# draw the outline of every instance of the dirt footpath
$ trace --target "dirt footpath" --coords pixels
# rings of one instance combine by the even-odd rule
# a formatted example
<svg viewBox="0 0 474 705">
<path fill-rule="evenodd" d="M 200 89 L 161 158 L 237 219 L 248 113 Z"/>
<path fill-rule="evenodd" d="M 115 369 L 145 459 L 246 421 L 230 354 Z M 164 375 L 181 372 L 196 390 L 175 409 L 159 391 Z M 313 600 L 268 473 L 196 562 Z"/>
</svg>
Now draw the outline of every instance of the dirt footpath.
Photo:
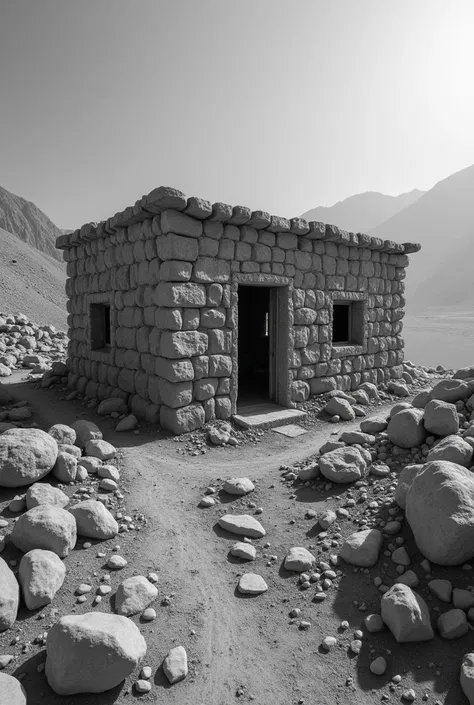
<svg viewBox="0 0 474 705">
<path fill-rule="evenodd" d="M 135 618 L 149 646 L 145 662 L 152 667 L 154 686 L 150 694 L 138 695 L 132 686 L 138 674 L 118 688 L 102 695 L 61 698 L 53 694 L 37 666 L 44 658 L 43 650 L 19 658 L 8 672 L 26 673 L 23 682 L 29 696 L 28 705 L 66 703 L 85 705 L 128 702 L 132 699 L 175 705 L 228 705 L 235 702 L 252 702 L 264 705 L 359 705 L 384 701 L 399 702 L 402 690 L 413 687 L 420 702 L 424 693 L 429 694 L 424 702 L 462 705 L 463 699 L 456 682 L 460 655 L 470 647 L 472 636 L 466 637 L 460 652 L 457 644 L 443 651 L 438 642 L 398 646 L 388 632 L 364 636 L 362 652 L 356 657 L 348 647 L 367 613 L 378 610 L 380 595 L 372 581 L 383 569 L 380 563 L 367 575 L 345 568 L 323 603 L 312 602 L 314 590 L 300 591 L 297 576 L 284 570 L 281 564 L 289 547 L 301 545 L 313 551 L 319 560 L 327 560 L 328 553 L 337 554 L 340 541 L 328 552 L 321 551 L 316 520 L 305 517 L 308 509 L 316 511 L 343 506 L 349 487 L 333 492 L 301 486 L 296 489 L 281 481 L 279 467 L 308 457 L 335 432 L 358 427 L 358 422 L 329 425 L 292 440 L 268 430 L 259 444 L 227 449 L 217 448 L 192 458 L 176 452 L 182 443 L 151 429 L 143 429 L 139 435 L 114 433 L 112 423 L 74 402 L 63 401 L 59 390 L 37 390 L 36 385 L 21 383 L 22 373 L 5 380 L 16 397 L 32 402 L 37 423 L 45 430 L 54 423 L 73 423 L 78 417 L 91 419 L 101 427 L 105 439 L 123 450 L 122 474 L 128 512 L 139 511 L 149 518 L 149 526 L 134 534 L 121 535 L 106 544 L 118 544 L 130 564 L 110 581 L 114 589 L 123 578 L 156 570 L 159 576 L 156 620 L 148 625 Z M 257 541 L 257 561 L 245 564 L 227 554 L 236 538 L 218 528 L 217 520 L 225 511 L 254 514 L 249 501 L 264 510 L 258 518 L 266 529 L 266 537 Z M 105 599 L 99 608 L 75 604 L 71 596 L 77 582 L 100 579 L 101 569 L 94 549 L 73 552 L 70 575 L 58 596 L 59 613 L 112 609 Z M 214 507 L 199 510 L 198 504 L 208 485 L 219 486 L 219 480 L 244 475 L 256 482 L 256 491 L 247 497 L 232 500 L 224 494 Z M 187 650 L 190 669 L 188 679 L 170 688 L 159 666 L 170 648 L 181 643 Z M 262 574 L 270 589 L 258 597 L 244 597 L 236 591 L 239 575 L 248 571 Z M 373 676 L 369 670 L 370 661 L 382 654 L 390 663 L 385 676 Z M 330 635 L 339 637 L 339 646 L 327 654 L 319 646 L 324 637 Z M 300 618 L 311 622 L 310 628 L 302 631 L 288 613 L 297 606 L 302 610 Z M 356 528 L 350 519 L 339 522 L 342 538 Z M 8 638 L 0 638 L 0 653 L 12 653 Z M 402 684 L 390 690 L 391 677 L 401 674 Z M 345 632 L 337 628 L 343 619 L 351 625 Z M 410 555 L 417 550 L 406 542 Z"/>
</svg>

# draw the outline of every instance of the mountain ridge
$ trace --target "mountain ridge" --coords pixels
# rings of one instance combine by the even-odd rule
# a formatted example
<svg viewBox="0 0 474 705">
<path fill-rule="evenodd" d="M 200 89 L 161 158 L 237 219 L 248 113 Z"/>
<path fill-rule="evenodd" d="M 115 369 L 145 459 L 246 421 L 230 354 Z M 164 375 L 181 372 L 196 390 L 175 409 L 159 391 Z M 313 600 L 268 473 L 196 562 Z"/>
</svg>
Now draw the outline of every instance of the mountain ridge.
<svg viewBox="0 0 474 705">
<path fill-rule="evenodd" d="M 391 196 L 375 191 L 369 191 L 354 195 L 340 201 L 331 206 L 319 206 L 303 213 L 301 217 L 308 221 L 314 220 L 335 225 L 345 230 L 356 232 L 367 232 L 387 220 L 401 210 L 415 202 L 425 193 L 417 188 L 397 196 Z"/>
<path fill-rule="evenodd" d="M 55 247 L 56 238 L 63 233 L 35 204 L 15 194 L 0 186 L 0 229 L 12 234 L 24 242 L 58 261 L 62 261 L 62 254 Z"/>
</svg>

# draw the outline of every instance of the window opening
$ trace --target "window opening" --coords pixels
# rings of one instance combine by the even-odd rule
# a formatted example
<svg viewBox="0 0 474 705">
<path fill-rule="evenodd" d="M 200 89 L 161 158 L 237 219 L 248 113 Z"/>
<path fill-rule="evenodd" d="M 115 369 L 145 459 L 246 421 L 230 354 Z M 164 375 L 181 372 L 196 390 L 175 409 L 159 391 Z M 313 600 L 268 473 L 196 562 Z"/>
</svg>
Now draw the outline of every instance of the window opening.
<svg viewBox="0 0 474 705">
<path fill-rule="evenodd" d="M 110 305 L 99 303 L 92 303 L 90 307 L 91 333 L 91 350 L 97 350 L 110 347 L 111 337 L 111 324 Z"/>
<path fill-rule="evenodd" d="M 333 305 L 332 336 L 332 344 L 341 345 L 364 345 L 365 327 L 364 317 L 365 305 L 363 300 L 334 300 Z"/>
<path fill-rule="evenodd" d="M 351 328 L 352 308 L 350 303 L 334 303 L 333 308 L 333 343 L 349 343 L 351 340 Z"/>
</svg>

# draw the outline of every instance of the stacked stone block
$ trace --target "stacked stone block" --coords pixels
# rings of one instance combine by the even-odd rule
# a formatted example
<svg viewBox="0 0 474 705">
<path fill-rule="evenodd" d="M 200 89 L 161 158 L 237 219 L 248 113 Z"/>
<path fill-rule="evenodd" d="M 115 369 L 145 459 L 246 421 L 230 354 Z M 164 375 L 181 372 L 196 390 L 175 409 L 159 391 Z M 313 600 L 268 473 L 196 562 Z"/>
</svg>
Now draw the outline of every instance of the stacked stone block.
<svg viewBox="0 0 474 705">
<path fill-rule="evenodd" d="M 378 383 L 401 377 L 403 356 L 402 321 L 404 310 L 404 279 L 409 253 L 419 248 L 342 232 L 333 226 L 275 217 L 260 211 L 186 198 L 179 191 L 161 188 L 149 194 L 131 208 L 98 225 L 91 224 L 57 240 L 67 263 L 70 385 L 91 398 L 123 397 L 136 415 L 178 433 L 199 427 L 212 419 L 229 419 L 235 411 L 237 392 L 237 299 L 235 282 L 240 275 L 255 276 L 259 283 L 271 285 L 276 277 L 288 285 L 291 360 L 288 368 L 289 406 L 334 388 L 354 389 L 363 381 Z M 360 345 L 338 346 L 331 343 L 333 299 L 360 302 L 363 319 L 363 339 Z M 99 302 L 111 304 L 112 339 L 109 351 L 90 350 L 90 304 Z"/>
</svg>

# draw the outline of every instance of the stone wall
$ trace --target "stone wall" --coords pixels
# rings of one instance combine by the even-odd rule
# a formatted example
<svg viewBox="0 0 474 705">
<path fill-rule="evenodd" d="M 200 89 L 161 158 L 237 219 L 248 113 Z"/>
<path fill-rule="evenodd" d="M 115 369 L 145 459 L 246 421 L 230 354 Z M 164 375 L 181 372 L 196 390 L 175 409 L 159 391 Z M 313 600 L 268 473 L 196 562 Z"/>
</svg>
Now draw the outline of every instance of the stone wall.
<svg viewBox="0 0 474 705">
<path fill-rule="evenodd" d="M 379 383 L 401 376 L 403 355 L 402 322 L 404 302 L 404 281 L 409 252 L 419 248 L 347 233 L 334 227 L 295 219 L 290 221 L 263 213 L 188 198 L 173 189 L 157 189 L 133 208 L 99 225 L 91 224 L 57 240 L 67 262 L 70 385 L 91 398 L 124 397 L 134 413 L 175 432 L 187 431 L 215 418 L 228 419 L 235 412 L 237 395 L 237 304 L 239 283 L 286 287 L 289 327 L 287 360 L 283 366 L 288 381 L 286 402 L 289 406 L 332 388 L 355 389 L 363 380 Z M 358 345 L 334 346 L 331 341 L 333 299 L 360 301 L 362 339 Z M 90 350 L 90 303 L 111 304 L 111 344 L 109 350 Z"/>
</svg>

